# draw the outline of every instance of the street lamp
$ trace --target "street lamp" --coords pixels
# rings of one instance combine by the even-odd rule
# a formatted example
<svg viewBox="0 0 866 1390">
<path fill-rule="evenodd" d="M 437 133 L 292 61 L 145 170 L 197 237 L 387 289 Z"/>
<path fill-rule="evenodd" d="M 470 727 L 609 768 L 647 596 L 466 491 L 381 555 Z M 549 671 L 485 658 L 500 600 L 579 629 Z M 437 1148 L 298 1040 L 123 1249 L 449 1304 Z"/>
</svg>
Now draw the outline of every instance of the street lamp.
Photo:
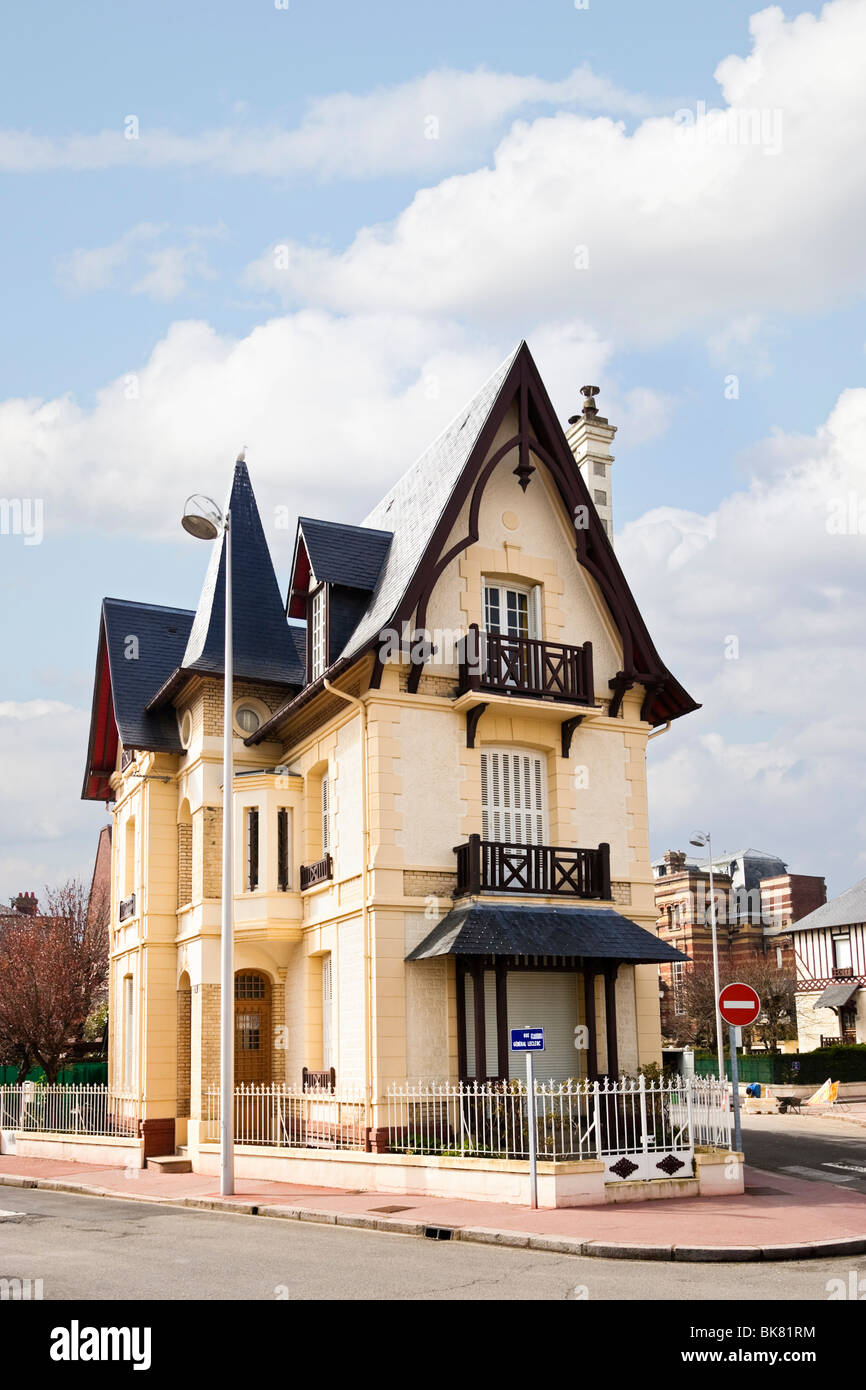
<svg viewBox="0 0 866 1390">
<path fill-rule="evenodd" d="M 222 512 L 212 498 L 195 493 L 186 500 L 181 524 L 186 531 L 197 539 L 214 541 L 222 534 L 224 541 L 225 565 L 224 603 L 224 692 L 223 759 L 222 870 L 220 1055 L 221 1120 L 220 1125 L 220 1191 L 222 1195 L 234 1195 L 234 994 L 233 893 L 232 871 L 233 861 L 232 795 L 233 779 L 232 713 L 233 673 L 232 610 L 232 572 L 230 511 Z"/>
<path fill-rule="evenodd" d="M 709 881 L 714 987 L 714 1007 L 719 1076 L 719 1081 L 724 1081 L 726 1077 L 724 1061 L 721 1024 L 718 1003 L 720 989 L 717 932 L 716 909 L 714 886 L 712 844 L 710 831 L 704 833 L 700 833 L 690 840 L 690 844 L 697 847 L 706 847 L 709 855 Z"/>
</svg>

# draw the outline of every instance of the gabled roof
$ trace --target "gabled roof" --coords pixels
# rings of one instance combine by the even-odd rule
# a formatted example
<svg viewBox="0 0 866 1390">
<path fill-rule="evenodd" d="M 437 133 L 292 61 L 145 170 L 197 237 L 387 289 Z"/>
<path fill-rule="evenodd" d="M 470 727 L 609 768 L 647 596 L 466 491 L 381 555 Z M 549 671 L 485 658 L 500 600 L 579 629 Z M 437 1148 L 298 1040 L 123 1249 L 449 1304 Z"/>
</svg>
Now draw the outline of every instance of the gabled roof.
<svg viewBox="0 0 866 1390">
<path fill-rule="evenodd" d="M 525 344 L 521 344 L 491 375 L 471 401 L 461 409 L 451 422 L 398 481 L 364 520 L 363 527 L 391 530 L 394 537 L 383 569 L 380 582 L 369 607 L 345 648 L 345 654 L 355 654 L 389 624 L 423 558 L 428 545 L 457 484 L 511 367 Z"/>
<path fill-rule="evenodd" d="M 317 581 L 335 584 L 372 593 L 376 586 L 392 539 L 391 531 L 380 531 L 367 526 L 351 525 L 301 517 L 298 524 L 290 587 L 286 610 L 290 617 L 306 617 L 306 600 L 311 572 Z"/>
<path fill-rule="evenodd" d="M 146 704 L 176 667 L 184 651 L 195 615 L 187 610 L 106 598 L 102 606 L 86 773 L 82 795 L 84 799 L 108 800 L 110 794 L 109 779 L 115 768 L 119 741 L 126 747 L 169 752 L 180 752 L 181 746 L 174 710 L 169 708 L 148 714 Z"/>
<path fill-rule="evenodd" d="M 819 907 L 799 920 L 789 925 L 787 932 L 808 931 L 866 923 L 866 877 L 837 897 Z"/>
<path fill-rule="evenodd" d="M 304 672 L 295 637 L 287 622 L 276 577 L 245 462 L 238 459 L 227 505 L 231 515 L 232 584 L 235 677 L 299 686 L 303 684 Z M 182 671 L 222 675 L 224 663 L 225 534 L 214 542 L 207 573 L 186 649 L 179 664 Z"/>
<path fill-rule="evenodd" d="M 614 677 L 611 713 L 617 713 L 625 690 L 639 684 L 646 693 L 641 716 L 656 726 L 699 707 L 664 665 L 653 644 L 526 344 L 522 342 L 363 522 L 364 528 L 394 532 L 378 584 L 357 626 L 323 677 L 288 702 L 247 741 L 252 744 L 272 735 L 290 710 L 308 700 L 330 678 L 377 644 L 386 629 L 402 633 L 404 623 L 425 629 L 427 602 L 440 573 L 455 555 L 477 539 L 478 512 L 483 486 L 499 459 L 511 451 L 518 455 L 517 473 L 523 487 L 535 469 L 532 457 L 546 466 L 570 515 L 584 507 L 588 525 L 575 530 L 575 557 L 598 586 L 623 643 L 623 669 Z M 517 433 L 489 459 L 490 446 L 513 404 L 517 407 Z M 469 500 L 468 535 L 448 548 L 455 523 Z M 415 689 L 423 667 L 414 666 L 409 689 Z"/>
</svg>

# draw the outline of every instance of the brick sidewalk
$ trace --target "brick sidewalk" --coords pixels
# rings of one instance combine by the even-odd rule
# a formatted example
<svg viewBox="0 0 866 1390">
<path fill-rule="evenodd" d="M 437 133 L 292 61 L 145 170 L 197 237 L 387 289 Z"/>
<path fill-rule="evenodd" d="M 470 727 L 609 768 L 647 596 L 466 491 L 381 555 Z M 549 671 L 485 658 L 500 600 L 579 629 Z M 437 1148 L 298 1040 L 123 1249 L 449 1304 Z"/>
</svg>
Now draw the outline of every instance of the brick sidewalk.
<svg viewBox="0 0 866 1390">
<path fill-rule="evenodd" d="M 453 1237 L 616 1257 L 667 1259 L 776 1259 L 866 1253 L 866 1197 L 831 1186 L 746 1168 L 747 1193 L 739 1197 L 679 1199 L 533 1212 L 523 1207 L 496 1203 L 342 1190 L 239 1179 L 235 1198 L 221 1198 L 214 1177 L 192 1174 L 167 1174 L 40 1159 L 19 1159 L 12 1155 L 0 1157 L 0 1184 L 19 1186 L 38 1185 L 96 1195 L 245 1212 L 255 1207 L 258 1213 L 420 1235 L 432 1227 L 453 1231 Z"/>
</svg>

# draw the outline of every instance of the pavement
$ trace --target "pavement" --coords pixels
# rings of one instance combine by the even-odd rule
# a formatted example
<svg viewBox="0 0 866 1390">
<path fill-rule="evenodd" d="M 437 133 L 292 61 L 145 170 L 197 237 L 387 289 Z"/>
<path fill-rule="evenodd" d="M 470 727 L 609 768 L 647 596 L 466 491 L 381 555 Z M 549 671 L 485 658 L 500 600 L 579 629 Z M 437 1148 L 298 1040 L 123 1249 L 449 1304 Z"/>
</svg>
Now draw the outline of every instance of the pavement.
<svg viewBox="0 0 866 1390">
<path fill-rule="evenodd" d="M 746 1167 L 746 1193 L 718 1198 L 678 1198 L 607 1206 L 533 1211 L 522 1206 L 406 1194 L 398 1195 L 239 1179 L 234 1197 L 221 1197 L 213 1176 L 110 1168 L 81 1163 L 0 1155 L 0 1186 L 41 1189 L 263 1217 L 305 1221 L 439 1239 L 465 1241 L 611 1259 L 712 1262 L 816 1259 L 866 1253 L 866 1196 L 841 1185 L 811 1181 L 788 1174 Z"/>
</svg>

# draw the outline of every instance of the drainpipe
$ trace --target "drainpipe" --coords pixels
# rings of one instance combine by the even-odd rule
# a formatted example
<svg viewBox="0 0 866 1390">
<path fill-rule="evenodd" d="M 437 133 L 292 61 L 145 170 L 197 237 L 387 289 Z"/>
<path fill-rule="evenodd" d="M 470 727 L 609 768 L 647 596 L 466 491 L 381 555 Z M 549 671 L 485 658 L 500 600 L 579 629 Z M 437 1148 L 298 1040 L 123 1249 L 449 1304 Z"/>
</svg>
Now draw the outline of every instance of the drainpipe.
<svg viewBox="0 0 866 1390">
<path fill-rule="evenodd" d="M 654 730 L 654 731 L 647 735 L 647 742 L 651 739 L 659 736 L 667 732 L 671 726 L 671 720 L 668 720 L 662 727 Z"/>
<path fill-rule="evenodd" d="M 323 686 L 327 691 L 357 708 L 361 722 L 362 792 L 362 830 L 363 850 L 362 873 L 362 912 L 364 964 L 365 1022 L 365 1104 L 367 1128 L 372 1128 L 372 1082 L 373 1068 L 371 1015 L 372 1007 L 372 956 L 370 934 L 369 901 L 369 865 L 370 853 L 368 759 L 367 736 L 368 726 L 366 701 L 335 688 L 328 679 L 324 677 Z"/>
</svg>

